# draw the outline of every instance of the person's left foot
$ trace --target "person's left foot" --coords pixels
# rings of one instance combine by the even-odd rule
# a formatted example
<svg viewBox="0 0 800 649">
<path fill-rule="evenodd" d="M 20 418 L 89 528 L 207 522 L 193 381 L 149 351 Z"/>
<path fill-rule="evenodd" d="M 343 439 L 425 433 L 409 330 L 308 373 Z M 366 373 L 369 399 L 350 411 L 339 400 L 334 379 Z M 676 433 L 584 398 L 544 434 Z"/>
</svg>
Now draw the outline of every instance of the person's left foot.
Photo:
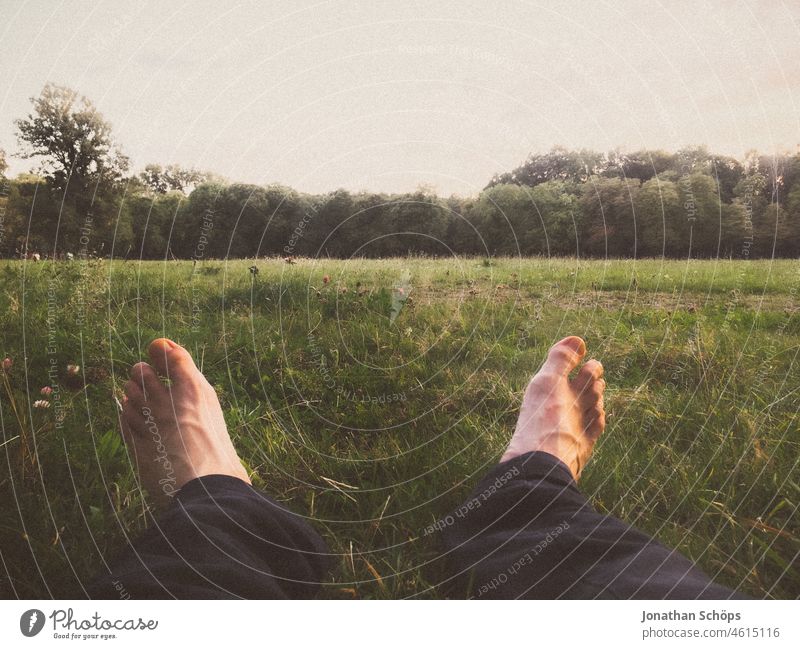
<svg viewBox="0 0 800 649">
<path fill-rule="evenodd" d="M 121 417 L 123 437 L 135 463 L 143 488 L 158 502 L 163 503 L 185 484 L 195 478 L 213 474 L 229 475 L 250 483 L 249 478 L 232 444 L 216 392 L 197 368 L 187 350 L 173 342 L 163 338 L 152 341 L 148 349 L 152 364 L 138 363 L 132 367 L 130 379 L 125 386 L 125 398 Z"/>
</svg>

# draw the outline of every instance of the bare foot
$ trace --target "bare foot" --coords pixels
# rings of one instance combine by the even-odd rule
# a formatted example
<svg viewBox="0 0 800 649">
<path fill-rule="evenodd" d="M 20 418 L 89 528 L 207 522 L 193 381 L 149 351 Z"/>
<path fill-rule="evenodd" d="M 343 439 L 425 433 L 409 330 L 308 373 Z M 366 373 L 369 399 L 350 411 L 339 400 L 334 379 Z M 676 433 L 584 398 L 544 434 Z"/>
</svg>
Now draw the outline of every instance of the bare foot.
<svg viewBox="0 0 800 649">
<path fill-rule="evenodd" d="M 580 477 L 581 471 L 588 461 L 595 443 L 605 427 L 605 419 L 603 395 L 605 388 L 602 363 L 595 360 L 588 361 L 573 380 L 569 380 L 569 373 L 576 368 L 586 353 L 585 341 L 574 335 L 562 340 L 552 347 L 544 364 L 528 385 L 524 396 L 518 421 L 508 448 L 502 457 L 501 462 L 531 451 L 542 451 L 554 455 L 567 465 L 576 480 Z"/>
<path fill-rule="evenodd" d="M 152 364 L 138 363 L 132 367 L 130 380 L 125 385 L 125 399 L 121 418 L 123 436 L 136 465 L 143 488 L 157 501 L 163 504 L 185 484 L 195 478 L 213 474 L 229 475 L 251 483 L 231 442 L 218 398 L 213 388 L 196 367 L 188 351 L 170 340 L 161 338 L 153 341 L 148 349 Z M 169 379 L 169 387 L 161 380 Z"/>
</svg>

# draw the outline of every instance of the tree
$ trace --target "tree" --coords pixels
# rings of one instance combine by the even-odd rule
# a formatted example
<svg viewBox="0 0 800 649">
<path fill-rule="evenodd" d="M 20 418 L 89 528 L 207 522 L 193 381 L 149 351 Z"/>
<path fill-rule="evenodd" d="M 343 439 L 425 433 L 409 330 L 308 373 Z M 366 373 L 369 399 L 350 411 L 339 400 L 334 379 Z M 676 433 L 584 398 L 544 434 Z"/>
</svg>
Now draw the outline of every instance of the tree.
<svg viewBox="0 0 800 649">
<path fill-rule="evenodd" d="M 792 219 L 784 208 L 777 203 L 769 203 L 754 219 L 754 236 L 757 255 L 763 257 L 780 257 L 791 256 L 798 240 L 798 222 L 796 218 Z"/>
<path fill-rule="evenodd" d="M 568 255 L 581 255 L 580 238 L 584 227 L 583 218 L 578 199 L 579 192 L 575 183 L 568 181 L 548 181 L 537 186 L 530 190 L 528 195 L 533 212 L 534 219 L 523 239 L 525 254 Z M 538 233 L 543 230 L 544 241 L 538 239 Z"/>
<path fill-rule="evenodd" d="M 578 183 L 584 182 L 591 176 L 602 170 L 603 162 L 603 156 L 596 152 L 588 150 L 570 151 L 563 147 L 556 146 L 552 148 L 548 153 L 531 155 L 521 166 L 507 173 L 497 175 L 490 181 L 489 187 L 499 184 L 516 184 L 532 186 L 552 180 L 568 180 Z"/>
<path fill-rule="evenodd" d="M 616 177 L 634 179 L 638 179 L 642 181 L 647 181 L 654 177 L 662 174 L 675 167 L 675 155 L 659 150 L 650 151 L 644 150 L 634 152 L 629 154 L 617 150 L 608 153 L 602 175 L 608 177 Z"/>
<path fill-rule="evenodd" d="M 165 168 L 157 164 L 148 164 L 139 175 L 140 180 L 154 192 L 163 194 L 172 191 L 178 191 L 185 194 L 204 182 L 211 180 L 211 174 L 193 169 L 186 169 L 176 164 L 169 165 Z"/>
<path fill-rule="evenodd" d="M 786 256 L 797 258 L 800 254 L 800 183 L 795 183 L 792 187 L 785 202 L 786 222 L 786 227 L 789 232 L 783 247 L 783 251 Z"/>
<path fill-rule="evenodd" d="M 640 243 L 637 236 L 637 223 L 635 207 L 640 187 L 638 180 L 630 180 L 619 178 L 609 178 L 595 177 L 584 185 L 581 205 L 586 227 L 585 249 L 590 254 L 607 257 L 629 257 L 638 255 Z"/>
<path fill-rule="evenodd" d="M 197 258 L 222 257 L 229 243 L 229 236 L 226 232 L 228 220 L 220 208 L 221 198 L 227 189 L 221 184 L 207 183 L 200 186 L 191 193 L 187 200 L 181 202 L 167 229 L 162 235 L 165 240 L 164 257 L 168 258 L 173 255 L 180 258 Z"/>
<path fill-rule="evenodd" d="M 72 215 L 70 207 L 61 204 L 49 189 L 43 178 L 30 174 L 21 174 L 13 181 L 7 201 L 8 210 L 4 226 L 13 233 L 13 244 L 10 239 L 5 252 L 18 253 L 45 250 L 52 241 L 52 224 L 58 222 L 60 213 Z M 26 223 L 30 218 L 30 224 Z"/>
<path fill-rule="evenodd" d="M 118 240 L 115 244 L 115 256 L 124 256 L 133 258 L 152 259 L 163 259 L 169 257 L 167 242 L 173 222 L 180 208 L 183 197 L 176 193 L 152 196 L 140 193 L 126 198 L 122 214 L 127 214 L 131 229 L 132 238 L 130 251 Z M 184 252 L 185 257 L 192 252 Z"/>
<path fill-rule="evenodd" d="M 291 252 L 313 256 L 325 254 L 337 257 L 347 258 L 359 245 L 357 228 L 353 227 L 355 209 L 353 196 L 347 191 L 343 189 L 339 189 L 322 197 L 311 197 L 319 206 L 316 212 L 312 210 L 307 212 L 310 217 L 302 237 Z M 287 246 L 286 252 L 290 251 Z"/>
<path fill-rule="evenodd" d="M 470 211 L 470 220 L 480 237 L 482 245 L 485 249 L 484 254 L 517 256 L 524 253 L 526 245 L 532 238 L 539 242 L 536 252 L 543 253 L 545 237 L 541 222 L 529 197 L 529 188 L 514 184 L 498 184 L 484 190 Z"/>
<path fill-rule="evenodd" d="M 721 198 L 723 202 L 727 203 L 731 201 L 734 196 L 735 188 L 744 176 L 744 168 L 742 164 L 734 158 L 728 156 L 712 155 L 709 159 L 709 172 L 717 181 Z"/>
<path fill-rule="evenodd" d="M 8 167 L 6 158 L 6 154 L 4 150 L 0 149 L 0 177 L 4 177 L 6 171 Z"/>
<path fill-rule="evenodd" d="M 23 148 L 23 158 L 42 158 L 42 171 L 52 182 L 54 187 L 65 191 L 71 184 L 80 193 L 93 185 L 102 186 L 119 179 L 128 166 L 128 160 L 116 149 L 112 136 L 111 126 L 88 99 L 69 88 L 47 83 L 39 97 L 30 98 L 34 108 L 26 119 L 17 120 L 18 138 Z"/>
<path fill-rule="evenodd" d="M 637 197 L 636 206 L 636 218 L 638 233 L 638 247 L 637 256 L 666 257 L 686 257 L 689 252 L 689 225 L 684 213 L 678 185 L 674 182 L 654 178 L 642 184 Z"/>
<path fill-rule="evenodd" d="M 110 242 L 112 220 L 117 216 L 120 193 L 115 191 L 117 182 L 128 167 L 128 159 L 118 151 L 112 138 L 111 127 L 88 99 L 65 87 L 47 84 L 39 97 L 32 98 L 33 110 L 27 118 L 15 121 L 23 157 L 41 159 L 40 172 L 47 181 L 35 200 L 39 204 L 48 197 L 60 206 L 54 215 L 49 208 L 41 211 L 35 204 L 30 211 L 31 231 L 44 231 L 43 240 L 36 245 L 74 251 L 101 252 Z"/>
<path fill-rule="evenodd" d="M 742 216 L 741 210 L 722 201 L 720 195 L 719 185 L 714 177 L 702 172 L 695 172 L 681 177 L 678 184 L 684 208 L 684 218 L 690 223 L 692 245 L 691 256 L 695 258 L 740 255 L 742 248 L 741 220 Z"/>
<path fill-rule="evenodd" d="M 383 239 L 378 242 L 378 249 L 386 248 L 389 255 L 406 255 L 411 253 L 434 254 L 446 254 L 446 248 L 442 244 L 447 228 L 447 211 L 436 195 L 422 187 L 412 194 L 394 197 L 390 205 L 382 229 Z"/>
</svg>

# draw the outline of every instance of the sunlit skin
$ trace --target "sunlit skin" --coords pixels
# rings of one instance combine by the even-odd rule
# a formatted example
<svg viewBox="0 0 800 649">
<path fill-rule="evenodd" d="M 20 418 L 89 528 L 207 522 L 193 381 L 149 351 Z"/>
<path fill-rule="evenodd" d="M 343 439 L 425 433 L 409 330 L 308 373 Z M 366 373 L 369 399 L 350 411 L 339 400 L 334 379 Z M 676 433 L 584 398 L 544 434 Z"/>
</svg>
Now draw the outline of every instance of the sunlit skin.
<svg viewBox="0 0 800 649">
<path fill-rule="evenodd" d="M 195 478 L 213 474 L 234 476 L 250 484 L 250 480 L 232 444 L 216 392 L 196 366 L 188 351 L 172 341 L 161 338 L 153 341 L 148 348 L 151 363 L 138 363 L 132 367 L 129 381 L 125 384 L 125 397 L 121 419 L 123 436 L 136 467 L 143 487 L 157 502 L 164 503 L 185 484 Z"/>
<path fill-rule="evenodd" d="M 152 342 L 148 348 L 151 363 L 137 363 L 131 370 L 130 380 L 125 384 L 125 397 L 121 419 L 123 436 L 139 475 L 142 486 L 156 502 L 165 503 L 185 484 L 195 478 L 213 474 L 233 476 L 250 484 L 250 479 L 232 444 L 216 392 L 196 366 L 188 351 L 173 341 L 161 338 Z M 568 376 L 580 363 L 587 351 L 582 339 L 572 336 L 564 339 L 552 347 L 544 364 L 527 387 L 516 427 L 508 448 L 500 460 L 505 461 L 531 451 L 545 451 L 564 461 L 577 481 L 605 424 L 603 367 L 596 359 L 586 362 L 573 380 Z"/>
<path fill-rule="evenodd" d="M 578 366 L 586 354 L 586 345 L 580 337 L 570 336 L 560 341 L 551 348 L 545 363 L 526 388 L 517 424 L 508 448 L 500 460 L 505 461 L 531 451 L 547 452 L 565 463 L 577 481 L 589 458 L 596 441 L 602 433 L 605 427 L 603 366 L 598 360 L 590 360 L 583 365 L 573 380 L 568 377 Z"/>
</svg>

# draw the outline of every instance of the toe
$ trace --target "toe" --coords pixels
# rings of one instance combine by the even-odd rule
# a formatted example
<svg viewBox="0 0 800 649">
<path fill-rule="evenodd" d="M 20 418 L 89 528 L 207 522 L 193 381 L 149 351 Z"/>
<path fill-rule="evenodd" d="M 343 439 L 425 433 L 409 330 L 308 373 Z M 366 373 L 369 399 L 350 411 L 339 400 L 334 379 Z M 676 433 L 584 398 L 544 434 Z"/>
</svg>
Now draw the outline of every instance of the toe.
<svg viewBox="0 0 800 649">
<path fill-rule="evenodd" d="M 160 375 L 173 381 L 179 381 L 197 370 L 188 351 L 176 343 L 166 338 L 159 338 L 151 342 L 148 350 L 152 363 Z"/>
<path fill-rule="evenodd" d="M 119 417 L 119 421 L 121 433 L 126 446 L 130 446 L 133 442 L 135 428 L 136 422 L 135 417 L 130 408 L 123 410 Z"/>
<path fill-rule="evenodd" d="M 602 433 L 605 427 L 605 415 L 601 408 L 591 412 L 589 416 L 587 416 L 585 430 L 586 435 L 592 439 L 597 439 Z"/>
<path fill-rule="evenodd" d="M 580 338 L 576 336 L 570 336 L 556 343 L 550 350 L 546 361 L 542 369 L 543 373 L 561 376 L 566 376 L 575 368 L 586 353 L 586 347 L 584 341 Z"/>
<path fill-rule="evenodd" d="M 142 410 L 144 406 L 143 396 L 141 399 L 130 399 L 126 402 L 120 415 L 120 422 L 123 439 L 127 445 L 131 445 L 135 437 L 143 432 L 145 425 Z"/>
<path fill-rule="evenodd" d="M 120 411 L 118 418 L 119 427 L 121 436 L 127 446 L 131 437 L 131 433 L 130 428 L 127 422 L 127 417 Z"/>
<path fill-rule="evenodd" d="M 602 394 L 596 399 L 596 401 L 589 405 L 584 408 L 584 420 L 589 421 L 593 418 L 599 413 L 604 414 L 604 398 Z"/>
<path fill-rule="evenodd" d="M 600 378 L 592 382 L 586 387 L 581 395 L 581 400 L 586 410 L 596 406 L 598 404 L 602 404 L 606 383 L 604 379 Z"/>
<path fill-rule="evenodd" d="M 131 369 L 130 377 L 132 382 L 140 388 L 145 400 L 153 399 L 163 391 L 164 387 L 154 369 L 148 363 L 138 362 Z"/>
<path fill-rule="evenodd" d="M 143 390 L 140 383 L 132 378 L 124 385 L 124 391 L 126 399 L 123 407 L 123 411 L 132 407 L 141 407 L 144 401 L 144 397 Z"/>
<path fill-rule="evenodd" d="M 572 386 L 578 395 L 582 396 L 588 393 L 593 386 L 600 380 L 604 372 L 603 364 L 593 358 L 587 362 L 580 370 L 575 378 L 572 382 Z"/>
<path fill-rule="evenodd" d="M 581 404 L 585 413 L 588 415 L 593 411 L 604 411 L 604 401 L 605 381 L 601 378 L 591 383 L 584 391 L 580 398 Z"/>
</svg>

